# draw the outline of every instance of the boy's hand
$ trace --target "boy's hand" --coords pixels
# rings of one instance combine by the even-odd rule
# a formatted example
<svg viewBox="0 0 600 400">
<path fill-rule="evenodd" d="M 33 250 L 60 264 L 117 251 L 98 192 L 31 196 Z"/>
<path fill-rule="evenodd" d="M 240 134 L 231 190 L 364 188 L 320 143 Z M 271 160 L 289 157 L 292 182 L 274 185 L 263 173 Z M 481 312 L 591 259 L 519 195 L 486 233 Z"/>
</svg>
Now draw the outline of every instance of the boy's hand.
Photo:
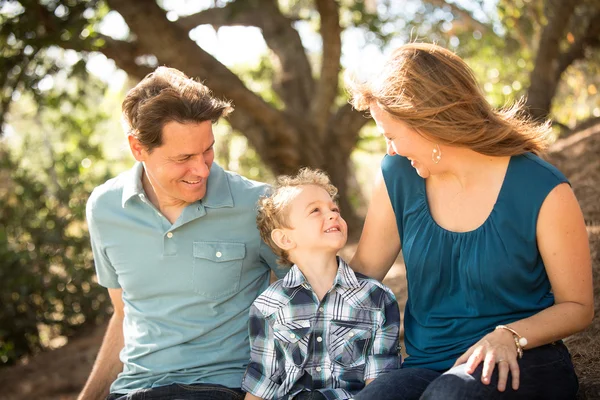
<svg viewBox="0 0 600 400">
<path fill-rule="evenodd" d="M 248 393 L 246 393 L 244 400 L 263 400 L 263 399 L 253 395 L 254 394 Z"/>
</svg>

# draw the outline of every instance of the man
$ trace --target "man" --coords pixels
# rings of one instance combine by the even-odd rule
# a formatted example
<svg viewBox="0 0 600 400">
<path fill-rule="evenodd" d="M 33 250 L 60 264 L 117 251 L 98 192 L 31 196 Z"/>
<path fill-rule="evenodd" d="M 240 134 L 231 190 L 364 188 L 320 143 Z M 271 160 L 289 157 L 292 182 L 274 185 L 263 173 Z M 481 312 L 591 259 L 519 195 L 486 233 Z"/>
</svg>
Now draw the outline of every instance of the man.
<svg viewBox="0 0 600 400">
<path fill-rule="evenodd" d="M 87 216 L 99 284 L 108 288 L 114 311 L 92 372 L 79 399 L 102 399 L 110 392 L 108 399 L 242 399 L 243 393 L 239 388 L 249 358 L 248 329 L 248 311 L 253 301 L 268 285 L 271 268 L 282 277 L 284 271 L 276 269 L 275 256 L 261 240 L 256 225 L 256 202 L 268 187 L 224 170 L 214 162 L 214 138 L 211 125 L 232 110 L 228 103 L 212 97 L 208 88 L 174 69 L 159 67 L 129 92 L 123 103 L 123 113 L 130 149 L 137 162 L 134 167 L 95 189 L 87 204 Z"/>
</svg>

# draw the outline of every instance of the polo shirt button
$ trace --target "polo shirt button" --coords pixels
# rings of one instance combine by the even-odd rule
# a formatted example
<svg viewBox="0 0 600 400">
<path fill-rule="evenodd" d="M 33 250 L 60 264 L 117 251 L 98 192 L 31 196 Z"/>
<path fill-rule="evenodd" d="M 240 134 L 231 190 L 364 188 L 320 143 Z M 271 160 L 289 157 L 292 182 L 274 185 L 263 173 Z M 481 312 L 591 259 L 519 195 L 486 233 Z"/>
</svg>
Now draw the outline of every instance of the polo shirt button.
<svg viewBox="0 0 600 400">
<path fill-rule="evenodd" d="M 216 251 L 216 257 L 219 258 L 222 256 L 222 253 L 218 251 L 217 253 Z"/>
<path fill-rule="evenodd" d="M 317 366 L 316 369 L 317 372 L 319 372 L 323 369 L 319 366 Z"/>
<path fill-rule="evenodd" d="M 172 232 L 168 232 L 167 235 L 168 238 L 172 238 L 173 237 L 173 233 Z"/>
<path fill-rule="evenodd" d="M 317 340 L 316 338 L 317 342 L 322 342 L 322 340 L 323 340 L 321 336 L 319 336 L 318 338 L 317 336 Z"/>
<path fill-rule="evenodd" d="M 348 335 L 349 337 L 353 337 L 354 336 L 354 332 L 350 332 Z"/>
<path fill-rule="evenodd" d="M 324 312 L 324 307 L 319 307 L 318 311 L 320 312 Z"/>
<path fill-rule="evenodd" d="M 291 339 L 293 339 L 297 336 L 293 333 L 291 333 L 290 336 Z"/>
</svg>

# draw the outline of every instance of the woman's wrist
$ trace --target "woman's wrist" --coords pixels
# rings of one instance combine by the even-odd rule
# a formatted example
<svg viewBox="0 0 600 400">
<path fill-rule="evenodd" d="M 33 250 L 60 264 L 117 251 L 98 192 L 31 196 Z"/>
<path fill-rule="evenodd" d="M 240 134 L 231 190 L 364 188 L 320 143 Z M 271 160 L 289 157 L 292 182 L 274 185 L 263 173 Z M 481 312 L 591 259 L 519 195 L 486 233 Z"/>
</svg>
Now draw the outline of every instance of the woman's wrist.
<svg viewBox="0 0 600 400">
<path fill-rule="evenodd" d="M 518 332 L 511 328 L 505 325 L 498 325 L 494 330 L 501 330 L 507 332 L 511 334 L 518 354 L 518 358 L 522 358 L 524 349 L 528 343 L 527 339 L 519 334 Z"/>
</svg>

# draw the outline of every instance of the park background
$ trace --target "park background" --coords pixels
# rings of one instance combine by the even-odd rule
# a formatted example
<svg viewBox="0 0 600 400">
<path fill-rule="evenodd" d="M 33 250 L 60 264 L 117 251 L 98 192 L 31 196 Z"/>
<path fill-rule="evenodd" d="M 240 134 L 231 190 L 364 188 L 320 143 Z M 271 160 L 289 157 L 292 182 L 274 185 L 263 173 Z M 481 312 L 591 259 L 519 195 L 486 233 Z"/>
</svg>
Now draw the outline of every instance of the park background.
<svg viewBox="0 0 600 400">
<path fill-rule="evenodd" d="M 600 129 L 600 0 L 157 0 L 0 0 L 0 376 L 1 398 L 74 399 L 90 371 L 112 308 L 105 289 L 97 285 L 85 219 L 85 203 L 93 187 L 133 165 L 120 123 L 120 104 L 127 90 L 158 65 L 172 66 L 204 82 L 218 96 L 232 101 L 236 111 L 215 127 L 217 161 L 224 167 L 256 180 L 271 181 L 277 174 L 292 173 L 303 165 L 325 169 L 340 190 L 340 204 L 353 236 L 343 255 L 352 256 L 369 200 L 373 179 L 386 148 L 370 120 L 349 106 L 343 75 L 350 71 L 360 78 L 370 75 L 393 48 L 411 41 L 434 42 L 457 53 L 472 67 L 488 100 L 498 108 L 525 97 L 526 110 L 536 119 L 551 118 L 557 140 L 546 157 L 569 177 L 584 212 L 593 256 L 596 318 L 587 330 L 567 339 L 582 385 L 579 398 L 600 398 Z M 402 307 L 407 297 L 401 256 L 384 281 L 393 288 Z"/>
</svg>

